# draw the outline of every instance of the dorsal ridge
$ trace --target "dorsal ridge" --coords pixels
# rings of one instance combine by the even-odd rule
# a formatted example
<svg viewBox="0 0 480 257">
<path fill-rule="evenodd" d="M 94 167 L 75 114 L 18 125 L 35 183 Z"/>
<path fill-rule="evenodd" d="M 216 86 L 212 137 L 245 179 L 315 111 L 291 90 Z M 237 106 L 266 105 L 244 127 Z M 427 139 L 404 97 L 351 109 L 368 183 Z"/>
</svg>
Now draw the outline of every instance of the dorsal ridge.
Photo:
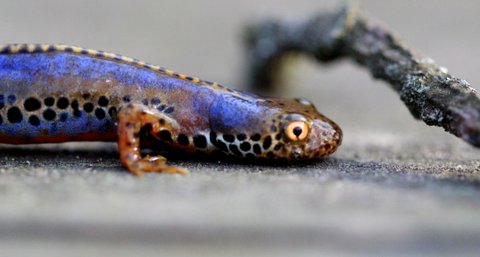
<svg viewBox="0 0 480 257">
<path fill-rule="evenodd" d="M 127 64 L 133 65 L 161 73 L 167 76 L 189 81 L 195 83 L 206 86 L 210 86 L 219 89 L 224 89 L 224 87 L 218 83 L 202 80 L 198 78 L 175 72 L 156 65 L 150 64 L 140 60 L 113 53 L 85 48 L 63 44 L 8 44 L 4 45 L 0 45 L 0 54 L 23 54 L 28 53 L 33 54 L 37 53 L 60 52 L 71 53 L 81 55 L 85 55 L 98 58 L 101 58 Z"/>
</svg>

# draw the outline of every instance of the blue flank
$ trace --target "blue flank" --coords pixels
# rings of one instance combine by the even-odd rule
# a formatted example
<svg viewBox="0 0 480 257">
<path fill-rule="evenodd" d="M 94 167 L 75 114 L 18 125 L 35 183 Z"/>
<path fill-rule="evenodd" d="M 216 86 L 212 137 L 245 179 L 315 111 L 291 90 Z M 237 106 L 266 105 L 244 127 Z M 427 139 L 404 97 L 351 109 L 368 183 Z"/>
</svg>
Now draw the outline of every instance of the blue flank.
<svg viewBox="0 0 480 257">
<path fill-rule="evenodd" d="M 253 101 L 245 100 L 229 94 L 214 90 L 208 87 L 198 86 L 191 82 L 171 77 L 154 71 L 128 64 L 82 55 L 60 52 L 49 53 L 0 55 L 0 96 L 4 95 L 0 102 L 5 104 L 3 110 L 3 122 L 0 126 L 0 133 L 12 137 L 35 138 L 40 134 L 46 132 L 53 137 L 57 135 L 69 135 L 73 136 L 88 132 L 105 133 L 116 129 L 115 125 L 108 114 L 101 121 L 92 114 L 82 113 L 81 117 L 74 117 L 70 107 L 65 112 L 57 112 L 55 122 L 46 121 L 39 115 L 40 125 L 36 127 L 28 123 L 28 117 L 24 116 L 21 122 L 13 124 L 7 122 L 7 111 L 13 104 L 8 95 L 17 95 L 17 105 L 22 104 L 23 100 L 18 97 L 27 97 L 31 89 L 30 86 L 36 82 L 41 85 L 54 81 L 76 76 L 86 81 L 99 81 L 110 79 L 118 81 L 118 85 L 131 86 L 142 88 L 157 88 L 160 94 L 169 96 L 181 92 L 190 97 L 191 104 L 183 104 L 175 101 L 176 96 L 165 100 L 176 108 L 173 117 L 179 113 L 189 113 L 193 118 L 202 117 L 211 122 L 211 128 L 215 131 L 245 131 L 252 126 L 262 122 L 261 117 L 265 117 L 266 108 Z M 13 85 L 13 92 L 7 92 L 6 85 L 2 83 Z M 191 110 L 177 112 L 184 106 L 191 106 Z M 59 116 L 66 112 L 69 116 L 61 121 Z M 62 84 L 51 88 L 64 88 Z"/>
<path fill-rule="evenodd" d="M 224 131 L 230 133 L 243 133 L 250 130 L 263 122 L 264 117 L 266 117 L 268 109 L 255 102 L 249 101 L 228 94 L 224 94 L 219 97 L 216 100 L 210 107 L 210 119 L 212 130 L 217 131 Z"/>
<path fill-rule="evenodd" d="M 65 53 L 40 53 L 38 54 L 26 54 L 0 55 L 0 77 L 9 79 L 15 81 L 22 81 L 30 84 L 36 80 L 36 74 L 40 74 L 57 78 L 63 78 L 71 76 L 80 76 L 82 79 L 95 81 L 108 77 L 112 77 L 118 80 L 125 85 L 138 85 L 144 87 L 148 87 L 158 84 L 158 77 L 156 73 L 152 71 L 134 66 L 92 57 Z"/>
<path fill-rule="evenodd" d="M 0 83 L 7 83 L 14 86 L 11 93 L 6 91 L 6 85 L 0 85 L 1 104 L 5 105 L 2 125 L 0 127 L 0 133 L 11 137 L 34 138 L 47 131 L 50 136 L 65 135 L 76 135 L 89 132 L 105 133 L 116 129 L 115 125 L 108 114 L 101 120 L 97 119 L 93 114 L 88 114 L 82 111 L 80 117 L 75 117 L 71 108 L 67 109 L 69 111 L 58 112 L 54 122 L 44 120 L 42 116 L 38 115 L 40 122 L 39 126 L 33 126 L 28 123 L 28 116 L 24 116 L 20 123 L 9 123 L 6 114 L 8 109 L 15 104 L 15 94 L 22 92 L 27 95 L 31 85 L 38 80 L 52 77 L 58 79 L 78 76 L 83 79 L 93 81 L 113 78 L 125 85 L 134 85 L 144 87 L 158 87 L 166 85 L 165 89 L 169 91 L 175 87 L 175 81 L 165 81 L 155 72 L 130 65 L 91 57 L 64 53 L 40 53 L 33 54 L 0 55 Z M 69 116 L 62 121 L 59 120 L 62 113 Z"/>
</svg>

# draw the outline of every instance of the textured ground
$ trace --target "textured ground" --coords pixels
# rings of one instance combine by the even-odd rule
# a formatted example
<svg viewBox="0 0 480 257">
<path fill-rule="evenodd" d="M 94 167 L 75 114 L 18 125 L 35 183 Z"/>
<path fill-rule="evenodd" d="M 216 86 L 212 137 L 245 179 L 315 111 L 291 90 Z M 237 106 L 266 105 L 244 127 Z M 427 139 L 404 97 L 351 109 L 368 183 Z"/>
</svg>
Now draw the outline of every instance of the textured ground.
<svg viewBox="0 0 480 257">
<path fill-rule="evenodd" d="M 115 148 L 112 144 L 53 145 L 40 148 L 0 146 L 0 252 L 2 256 L 130 256 L 134 255 L 259 256 L 318 256 L 318 252 L 331 256 L 413 256 L 476 256 L 480 248 L 480 152 L 437 128 L 429 128 L 411 118 L 394 93 L 383 83 L 372 80 L 366 72 L 347 61 L 330 66 L 318 66 L 307 60 L 297 62 L 290 77 L 291 89 L 286 96 L 306 96 L 344 128 L 345 138 L 343 147 L 332 157 L 319 162 L 281 167 L 179 160 L 171 162 L 188 168 L 193 172 L 188 176 L 150 174 L 141 180 L 131 176 L 120 166 Z M 339 1 L 324 1 L 315 4 L 311 1 L 235 1 L 212 0 L 185 4 L 178 1 L 131 1 L 85 1 L 69 3 L 65 1 L 24 1 L 5 2 L 0 10 L 0 37 L 2 42 L 61 42 L 112 51 L 139 58 L 180 71 L 240 88 L 243 82 L 242 69 L 244 62 L 240 38 L 242 25 L 253 20 L 271 16 L 294 20 L 301 19 L 317 10 L 339 6 Z M 475 30 L 480 24 L 476 11 L 480 5 L 472 1 L 412 1 L 381 3 L 374 1 L 360 1 L 367 12 L 389 24 L 411 44 L 478 88 L 480 77 L 478 71 L 479 37 Z"/>
</svg>

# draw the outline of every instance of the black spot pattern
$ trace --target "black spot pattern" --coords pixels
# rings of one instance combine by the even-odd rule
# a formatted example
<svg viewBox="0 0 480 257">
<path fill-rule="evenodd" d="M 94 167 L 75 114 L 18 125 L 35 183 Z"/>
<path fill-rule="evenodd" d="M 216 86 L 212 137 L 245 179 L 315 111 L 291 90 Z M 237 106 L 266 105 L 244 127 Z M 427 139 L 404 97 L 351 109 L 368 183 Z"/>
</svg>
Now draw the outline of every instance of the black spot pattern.
<svg viewBox="0 0 480 257">
<path fill-rule="evenodd" d="M 3 124 L 3 118 L 0 114 L 0 125 Z"/>
<path fill-rule="evenodd" d="M 12 107 L 8 110 L 7 114 L 7 118 L 10 123 L 18 123 L 22 121 L 23 117 L 23 116 L 19 108 L 17 107 Z"/>
<path fill-rule="evenodd" d="M 193 141 L 195 146 L 199 148 L 206 148 L 207 146 L 207 141 L 205 136 L 203 135 L 196 135 L 195 137 L 194 135 Z"/>
<path fill-rule="evenodd" d="M 161 103 L 160 99 L 159 99 L 155 97 L 151 99 L 151 104 L 153 105 L 157 105 Z"/>
<path fill-rule="evenodd" d="M 253 147 L 253 150 L 255 154 L 260 155 L 262 151 L 260 146 L 259 144 L 255 144 Z"/>
<path fill-rule="evenodd" d="M 60 109 L 66 109 L 68 107 L 69 103 L 69 102 L 68 98 L 64 97 L 60 97 L 57 101 L 57 107 Z"/>
<path fill-rule="evenodd" d="M 215 132 L 211 131 L 209 135 L 210 139 L 210 141 L 213 145 L 218 146 L 217 138 L 217 134 Z"/>
<path fill-rule="evenodd" d="M 234 136 L 229 134 L 225 134 L 224 136 L 223 134 L 223 138 L 226 142 L 233 143 L 235 141 L 235 137 Z"/>
<path fill-rule="evenodd" d="M 242 154 L 239 150 L 237 146 L 233 144 L 230 144 L 229 147 L 230 151 L 234 154 L 240 156 L 242 156 Z"/>
<path fill-rule="evenodd" d="M 171 107 L 167 108 L 164 112 L 164 113 L 169 114 L 173 112 L 174 112 L 174 107 Z"/>
<path fill-rule="evenodd" d="M 44 99 L 44 103 L 45 105 L 51 107 L 49 106 L 53 106 L 55 102 L 55 99 L 52 97 L 48 97 Z"/>
<path fill-rule="evenodd" d="M 173 142 L 171 132 L 167 130 L 162 130 L 158 133 L 158 137 L 162 140 L 168 142 Z"/>
<path fill-rule="evenodd" d="M 75 101 L 72 101 L 71 106 L 73 110 L 74 108 L 74 110 L 79 108 L 79 105 L 77 100 L 73 100 Z"/>
<path fill-rule="evenodd" d="M 93 104 L 88 102 L 89 103 L 85 103 L 83 106 L 83 110 L 88 113 L 91 113 L 93 111 L 94 107 L 94 105 Z"/>
<path fill-rule="evenodd" d="M 51 121 L 55 119 L 56 118 L 56 114 L 54 110 L 50 109 L 48 109 L 43 112 L 43 118 L 48 121 Z"/>
<path fill-rule="evenodd" d="M 263 147 L 266 151 L 269 147 L 270 149 L 271 143 L 272 145 L 272 140 L 270 136 L 269 136 L 265 137 L 265 138 L 263 142 Z"/>
<path fill-rule="evenodd" d="M 237 134 L 237 139 L 240 141 L 244 141 L 246 139 L 246 135 L 244 134 L 239 134 L 238 136 Z"/>
<path fill-rule="evenodd" d="M 126 95 L 123 97 L 123 101 L 128 103 L 129 102 L 131 101 L 131 96 L 130 95 Z"/>
<path fill-rule="evenodd" d="M 40 120 L 36 115 L 32 115 L 31 117 L 30 115 L 28 122 L 33 126 L 39 126 L 40 124 Z"/>
<path fill-rule="evenodd" d="M 189 140 L 188 136 L 187 136 L 184 134 L 179 134 L 177 138 L 177 142 L 181 145 L 189 145 Z"/>
<path fill-rule="evenodd" d="M 217 141 L 218 145 L 218 147 L 222 150 L 226 152 L 228 151 L 228 148 L 226 144 L 222 141 Z"/>
<path fill-rule="evenodd" d="M 244 151 L 248 151 L 252 148 L 251 147 L 250 143 L 246 142 L 244 142 L 240 145 L 240 149 Z"/>
<path fill-rule="evenodd" d="M 37 99 L 33 97 L 29 97 L 23 102 L 23 106 L 27 112 L 30 112 L 35 111 L 41 108 L 42 107 L 42 103 Z"/>
<path fill-rule="evenodd" d="M 108 98 L 105 96 L 101 96 L 98 101 L 98 104 L 103 107 L 104 107 L 108 106 L 109 102 Z"/>
<path fill-rule="evenodd" d="M 250 139 L 253 141 L 259 141 L 261 139 L 261 135 L 259 134 L 256 134 L 252 135 Z"/>
<path fill-rule="evenodd" d="M 41 108 L 41 102 L 37 99 L 33 97 L 28 97 L 24 102 L 24 106 L 25 110 L 31 112 L 31 111 L 35 111 Z"/>
<path fill-rule="evenodd" d="M 97 119 L 101 120 L 105 118 L 106 114 L 104 110 L 101 108 L 97 108 L 95 111 L 95 115 L 97 118 Z"/>
<path fill-rule="evenodd" d="M 166 108 L 166 105 L 162 105 L 164 104 L 161 105 L 156 109 L 161 112 Z"/>
<path fill-rule="evenodd" d="M 5 105 L 4 99 L 4 95 L 0 95 L 0 109 L 2 109 Z"/>
</svg>

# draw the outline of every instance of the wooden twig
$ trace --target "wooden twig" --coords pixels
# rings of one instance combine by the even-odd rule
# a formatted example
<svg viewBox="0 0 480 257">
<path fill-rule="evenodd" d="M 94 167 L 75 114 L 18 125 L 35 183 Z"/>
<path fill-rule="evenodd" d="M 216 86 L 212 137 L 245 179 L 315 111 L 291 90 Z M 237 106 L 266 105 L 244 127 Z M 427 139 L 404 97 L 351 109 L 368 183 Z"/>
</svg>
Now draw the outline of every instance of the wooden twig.
<svg viewBox="0 0 480 257">
<path fill-rule="evenodd" d="M 350 58 L 369 70 L 374 77 L 388 82 L 397 93 L 415 118 L 423 120 L 427 125 L 443 127 L 447 131 L 463 139 L 476 147 L 480 147 L 480 99 L 478 94 L 465 80 L 456 78 L 449 74 L 446 69 L 438 66 L 429 58 L 425 58 L 410 49 L 387 29 L 379 23 L 363 15 L 355 9 L 344 8 L 336 12 L 322 13 L 303 23 L 293 24 L 280 21 L 266 21 L 250 27 L 247 36 L 251 65 L 250 75 L 252 88 L 259 89 L 264 92 L 278 89 L 282 84 L 280 77 L 286 58 L 291 53 L 301 53 L 313 56 L 320 62 L 329 62 L 344 57 Z"/>
</svg>

